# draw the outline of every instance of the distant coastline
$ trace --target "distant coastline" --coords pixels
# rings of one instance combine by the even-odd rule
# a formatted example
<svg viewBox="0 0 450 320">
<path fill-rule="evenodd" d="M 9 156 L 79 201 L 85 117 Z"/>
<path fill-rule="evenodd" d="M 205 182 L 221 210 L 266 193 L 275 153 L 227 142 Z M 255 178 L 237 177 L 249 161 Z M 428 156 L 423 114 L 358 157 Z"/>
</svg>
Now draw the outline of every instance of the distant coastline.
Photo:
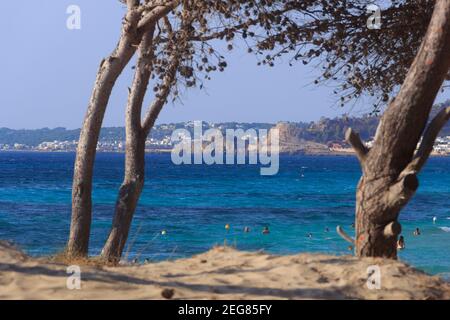
<svg viewBox="0 0 450 320">
<path fill-rule="evenodd" d="M 224 133 L 229 129 L 240 130 L 246 134 L 252 130 L 266 130 L 279 129 L 280 154 L 345 155 L 354 153 L 345 140 L 345 132 L 350 127 L 356 131 L 370 149 L 379 119 L 374 116 L 364 116 L 362 117 L 343 117 L 331 119 L 323 118 L 315 122 L 280 122 L 276 124 L 270 123 L 248 123 L 232 122 L 216 123 L 202 122 L 202 131 L 204 132 L 209 129 L 217 129 Z M 5 128 L 0 128 L 0 151 L 75 152 L 77 147 L 77 142 L 80 133 L 80 129 L 69 130 L 64 128 L 25 130 L 17 130 Z M 194 128 L 194 121 L 177 123 L 159 124 L 152 130 L 146 142 L 146 148 L 148 153 L 169 153 L 173 146 L 171 139 L 174 130 L 183 129 L 192 135 Z M 104 127 L 101 131 L 98 147 L 98 152 L 125 152 L 125 127 Z M 436 141 L 434 155 L 450 156 L 450 123 L 442 129 Z"/>
<path fill-rule="evenodd" d="M 352 149 L 347 151 L 340 151 L 318 152 L 317 153 L 311 152 L 280 152 L 279 154 L 282 156 L 330 156 L 351 157 L 355 156 L 355 152 Z M 0 150 L 0 153 L 70 153 L 75 154 L 77 150 Z M 156 149 L 152 150 L 146 150 L 146 154 L 169 154 L 171 151 L 171 149 Z M 112 151 L 106 151 L 100 150 L 96 153 L 126 154 L 124 150 Z M 445 154 L 433 152 L 431 155 L 433 157 L 450 157 L 450 153 Z"/>
</svg>

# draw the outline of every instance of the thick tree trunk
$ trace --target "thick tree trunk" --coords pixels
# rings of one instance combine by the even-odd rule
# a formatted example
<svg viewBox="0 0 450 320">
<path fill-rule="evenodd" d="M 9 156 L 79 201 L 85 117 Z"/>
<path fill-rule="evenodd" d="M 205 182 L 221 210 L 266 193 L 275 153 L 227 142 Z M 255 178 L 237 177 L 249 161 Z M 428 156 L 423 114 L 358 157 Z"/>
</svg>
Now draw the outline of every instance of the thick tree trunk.
<svg viewBox="0 0 450 320">
<path fill-rule="evenodd" d="M 127 145 L 126 162 L 125 177 L 120 189 L 116 203 L 112 228 L 102 251 L 101 255 L 104 260 L 115 263 L 119 261 L 123 251 L 125 244 L 127 240 L 132 220 L 136 207 L 144 185 L 145 163 L 145 145 L 146 137 L 142 135 L 133 140 Z"/>
<path fill-rule="evenodd" d="M 92 202 L 91 198 L 93 169 L 97 145 L 104 115 L 113 87 L 117 79 L 136 51 L 136 48 L 139 43 L 139 38 L 136 31 L 136 27 L 139 19 L 140 13 L 129 11 L 126 16 L 121 37 L 115 50 L 108 58 L 103 60 L 98 71 L 97 76 L 81 132 L 77 150 L 77 154 L 75 162 L 72 192 L 72 215 L 69 239 L 66 250 L 68 255 L 72 257 L 79 256 L 86 256 L 88 253 L 88 248 L 90 232 Z"/>
<path fill-rule="evenodd" d="M 418 186 L 417 174 L 429 156 L 435 136 L 430 143 L 429 138 L 423 138 L 425 146 L 421 146 L 426 152 L 415 152 L 428 120 L 429 114 L 436 96 L 450 67 L 450 0 L 437 0 L 430 25 L 417 55 L 396 98 L 390 103 L 381 120 L 376 134 L 373 147 L 368 151 L 362 144 L 358 136 L 349 129 L 347 133 L 347 141 L 352 144 L 356 151 L 362 166 L 363 175 L 358 185 L 356 199 L 356 255 L 393 258 L 397 257 L 396 241 L 401 229 L 398 219 L 400 211 L 413 195 Z M 433 132 L 437 130 L 426 130 Z"/>
<path fill-rule="evenodd" d="M 397 249 L 396 247 L 397 237 L 401 232 L 401 227 L 397 220 L 398 216 L 403 205 L 389 205 L 386 199 L 386 195 L 390 192 L 386 187 L 391 185 L 392 181 L 388 178 L 382 178 L 376 181 L 369 181 L 362 177 L 358 186 L 356 201 L 357 201 L 356 210 L 356 252 L 357 256 L 364 256 L 397 258 Z M 407 181 L 411 196 L 418 186 L 417 178 L 413 175 Z M 400 195 L 396 195 L 393 197 L 400 197 Z"/>
</svg>

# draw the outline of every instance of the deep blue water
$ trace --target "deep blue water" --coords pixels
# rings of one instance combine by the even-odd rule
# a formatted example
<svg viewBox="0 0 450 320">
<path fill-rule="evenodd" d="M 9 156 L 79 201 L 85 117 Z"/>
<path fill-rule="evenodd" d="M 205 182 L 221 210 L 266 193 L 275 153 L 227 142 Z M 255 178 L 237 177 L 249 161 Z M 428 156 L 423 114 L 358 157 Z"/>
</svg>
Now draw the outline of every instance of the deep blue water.
<svg viewBox="0 0 450 320">
<path fill-rule="evenodd" d="M 244 250 L 264 250 L 278 254 L 305 252 L 320 252 L 338 254 L 348 254 L 347 244 L 334 232 L 337 224 L 343 225 L 349 231 L 354 218 L 354 191 L 361 172 L 354 157 L 314 156 L 285 156 L 280 159 L 280 172 L 274 176 L 261 176 L 257 165 L 190 165 L 178 166 L 171 164 L 170 155 L 147 155 L 146 185 L 133 222 L 130 239 L 129 259 L 138 256 L 155 260 L 189 256 L 210 249 L 213 245 L 226 243 Z M 63 250 L 67 238 L 70 221 L 71 181 L 73 169 L 74 153 L 0 153 L 0 239 L 12 240 L 31 255 L 52 254 Z M 450 273 L 450 233 L 440 228 L 450 227 L 450 158 L 431 158 L 421 175 L 419 192 L 400 215 L 407 248 L 400 254 L 400 258 L 430 273 L 442 275 L 447 278 Z M 91 236 L 91 254 L 99 254 L 110 227 L 116 195 L 122 179 L 124 155 L 99 153 L 95 167 L 93 225 Z M 421 237 L 412 237 L 415 226 L 422 229 Z M 270 226 L 270 235 L 261 235 L 263 226 Z M 245 226 L 252 228 L 249 234 L 242 231 Z M 433 225 L 432 216 L 437 216 L 437 223 Z M 226 223 L 232 227 L 226 232 Z M 161 235 L 161 230 L 166 230 L 166 235 Z M 311 232 L 312 238 L 306 237 Z"/>
</svg>

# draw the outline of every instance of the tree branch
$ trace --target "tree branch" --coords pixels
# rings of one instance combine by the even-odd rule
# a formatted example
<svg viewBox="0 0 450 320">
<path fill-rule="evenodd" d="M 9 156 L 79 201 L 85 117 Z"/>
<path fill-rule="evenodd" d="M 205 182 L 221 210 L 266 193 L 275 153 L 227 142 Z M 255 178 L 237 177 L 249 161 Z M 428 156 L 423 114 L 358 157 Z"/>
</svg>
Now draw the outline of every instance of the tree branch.
<svg viewBox="0 0 450 320">
<path fill-rule="evenodd" d="M 180 2 L 180 0 L 174 0 L 164 4 L 163 3 L 156 5 L 152 6 L 152 10 L 145 14 L 144 15 L 139 22 L 138 26 L 138 30 L 140 30 L 144 29 L 149 25 L 154 23 L 161 18 L 167 14 L 178 6 Z M 145 11 L 147 6 L 143 6 L 143 11 Z"/>
<path fill-rule="evenodd" d="M 139 54 L 132 86 L 129 94 L 126 113 L 126 129 L 133 132 L 135 134 L 139 133 L 141 126 L 141 114 L 142 106 L 149 82 L 151 74 L 151 69 L 153 58 L 153 37 L 155 28 L 154 24 L 150 29 L 150 31 L 145 33 L 139 47 Z"/>
<path fill-rule="evenodd" d="M 400 208 L 407 203 L 412 196 L 413 196 L 419 185 L 419 182 L 415 173 L 409 173 L 399 178 L 399 180 L 390 187 L 386 194 L 386 203 L 388 207 L 395 208 Z"/>
<path fill-rule="evenodd" d="M 229 32 L 229 30 L 240 30 L 247 27 L 258 25 L 260 22 L 260 18 L 253 18 L 255 19 L 250 19 L 242 23 L 230 26 L 225 27 L 224 30 L 219 31 L 206 35 L 202 34 L 202 35 L 198 34 L 189 38 L 192 41 L 199 41 L 204 42 L 225 37 Z M 280 16 L 294 9 L 290 7 L 287 7 L 282 10 L 278 10 L 271 13 L 275 16 Z"/>
<path fill-rule="evenodd" d="M 419 148 L 415 155 L 413 159 L 404 171 L 404 175 L 410 172 L 419 172 L 429 157 L 433 149 L 434 144 L 436 139 L 438 135 L 441 130 L 445 125 L 450 118 L 450 106 L 441 110 L 433 119 L 428 126 L 423 135 L 423 138 Z"/>
<path fill-rule="evenodd" d="M 140 2 L 140 0 L 126 0 L 126 2 L 128 10 L 130 10 L 138 6 L 139 6 Z"/>
<path fill-rule="evenodd" d="M 337 233 L 345 240 L 353 245 L 355 245 L 355 240 L 348 235 L 343 229 L 341 226 L 337 226 L 336 229 Z"/>
<path fill-rule="evenodd" d="M 387 238 L 393 237 L 399 235 L 401 232 L 401 225 L 397 221 L 393 221 L 386 225 L 383 231 L 384 236 Z"/>
<path fill-rule="evenodd" d="M 352 146 L 355 151 L 358 158 L 361 164 L 363 164 L 365 160 L 368 150 L 361 140 L 358 133 L 354 132 L 351 128 L 348 128 L 345 134 L 345 138 L 347 142 L 348 143 Z"/>
<path fill-rule="evenodd" d="M 144 119 L 142 127 L 144 131 L 144 135 L 148 135 L 165 103 L 171 91 L 172 86 L 176 76 L 179 63 L 179 56 L 175 53 L 171 60 L 170 64 L 165 75 L 160 89 L 152 103 Z"/>
</svg>

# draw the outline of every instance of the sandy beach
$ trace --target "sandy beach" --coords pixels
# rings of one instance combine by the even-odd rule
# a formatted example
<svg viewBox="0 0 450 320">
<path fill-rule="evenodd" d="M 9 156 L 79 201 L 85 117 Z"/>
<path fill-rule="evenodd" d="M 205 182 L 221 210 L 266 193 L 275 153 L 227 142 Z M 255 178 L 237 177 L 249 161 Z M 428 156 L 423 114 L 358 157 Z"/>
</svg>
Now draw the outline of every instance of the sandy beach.
<svg viewBox="0 0 450 320">
<path fill-rule="evenodd" d="M 184 259 L 139 265 L 130 265 L 114 267 L 81 266 L 81 289 L 69 290 L 66 284 L 68 275 L 66 265 L 54 262 L 47 258 L 31 258 L 4 241 L 0 245 L 0 299 L 195 299 L 450 299 L 450 285 L 437 277 L 430 276 L 399 261 L 367 258 L 359 260 L 350 256 L 335 256 L 316 254 L 303 254 L 287 256 L 276 256 L 258 252 L 245 252 L 226 247 L 216 247 L 205 253 Z M 381 289 L 367 289 L 367 266 L 379 265 L 381 273 Z"/>
</svg>

